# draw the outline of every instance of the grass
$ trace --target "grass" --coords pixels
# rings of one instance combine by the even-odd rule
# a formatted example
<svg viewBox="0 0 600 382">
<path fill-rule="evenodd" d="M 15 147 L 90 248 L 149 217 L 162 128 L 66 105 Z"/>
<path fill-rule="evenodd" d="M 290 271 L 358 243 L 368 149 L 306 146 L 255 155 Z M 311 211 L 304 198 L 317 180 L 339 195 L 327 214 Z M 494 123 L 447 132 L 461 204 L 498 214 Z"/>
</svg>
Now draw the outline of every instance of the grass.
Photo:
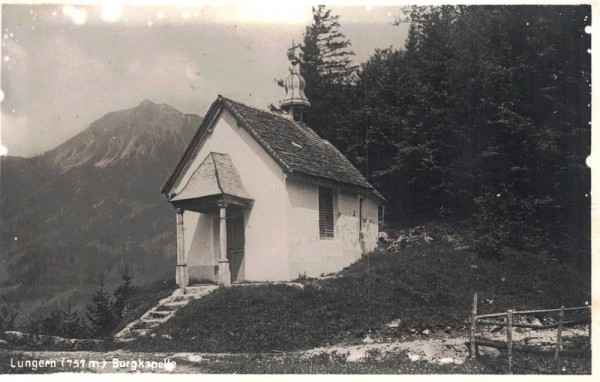
<svg viewBox="0 0 600 382">
<path fill-rule="evenodd" d="M 468 359 L 462 364 L 436 364 L 425 361 L 411 362 L 404 352 L 380 357 L 376 355 L 367 357 L 362 362 L 348 362 L 341 356 L 322 354 L 307 358 L 292 354 L 277 355 L 269 354 L 252 354 L 234 355 L 226 357 L 212 356 L 205 356 L 200 366 L 203 373 L 244 374 L 503 374 L 507 373 L 506 359 L 480 362 Z M 529 356 L 527 361 L 515 356 L 514 374 L 556 374 L 552 357 Z M 591 357 L 571 358 L 561 360 L 562 374 L 590 374 L 591 366 Z"/>
<path fill-rule="evenodd" d="M 342 357 L 327 355 L 323 354 L 307 358 L 300 357 L 295 354 L 274 355 L 270 354 L 245 354 L 223 357 L 207 356 L 201 366 L 203 373 L 236 374 L 493 374 L 497 373 L 497 368 L 480 363 L 468 361 L 461 365 L 442 365 L 432 364 L 425 361 L 412 362 L 403 354 L 396 354 L 383 357 L 368 357 L 360 362 L 348 362 Z"/>
<path fill-rule="evenodd" d="M 156 331 L 156 336 L 143 338 L 127 345 L 131 350 L 150 351 L 250 352 L 290 351 L 362 339 L 368 334 L 375 336 L 398 336 L 411 330 L 459 328 L 467 324 L 474 292 L 478 292 L 481 303 L 479 309 L 482 313 L 505 311 L 509 309 L 550 308 L 579 305 L 590 300 L 590 277 L 581 275 L 567 266 L 530 253 L 516 251 L 508 252 L 502 261 L 480 258 L 468 250 L 456 250 L 451 244 L 439 241 L 434 244 L 423 244 L 397 251 L 379 252 L 363 258 L 340 273 L 343 277 L 325 280 L 307 281 L 304 289 L 281 285 L 268 285 L 219 289 L 203 299 L 192 302 Z M 387 328 L 386 323 L 398 318 L 402 321 L 398 328 Z"/>
</svg>

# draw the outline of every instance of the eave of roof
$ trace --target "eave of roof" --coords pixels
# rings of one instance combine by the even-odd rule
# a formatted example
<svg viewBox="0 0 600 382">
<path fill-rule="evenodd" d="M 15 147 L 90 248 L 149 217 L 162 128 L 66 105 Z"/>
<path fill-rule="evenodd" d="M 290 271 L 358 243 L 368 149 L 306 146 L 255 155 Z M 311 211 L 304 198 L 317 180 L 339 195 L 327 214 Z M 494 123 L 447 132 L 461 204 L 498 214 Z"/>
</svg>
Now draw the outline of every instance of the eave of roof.
<svg viewBox="0 0 600 382">
<path fill-rule="evenodd" d="M 208 130 L 209 126 L 211 126 L 220 111 L 220 95 L 211 105 L 200 125 L 177 164 L 175 168 L 161 189 L 162 194 L 167 195 L 171 190 L 182 173 L 189 165 L 196 147 L 196 143 L 201 140 Z"/>
</svg>

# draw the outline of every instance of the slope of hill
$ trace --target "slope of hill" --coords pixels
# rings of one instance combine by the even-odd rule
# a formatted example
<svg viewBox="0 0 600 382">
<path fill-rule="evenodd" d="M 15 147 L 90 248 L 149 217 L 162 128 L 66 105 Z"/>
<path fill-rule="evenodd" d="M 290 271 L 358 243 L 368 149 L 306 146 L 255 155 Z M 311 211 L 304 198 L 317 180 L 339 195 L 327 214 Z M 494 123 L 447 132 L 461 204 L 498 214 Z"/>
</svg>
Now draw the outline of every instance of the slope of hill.
<svg viewBox="0 0 600 382">
<path fill-rule="evenodd" d="M 171 275 L 175 262 L 174 227 L 175 223 L 173 210 L 158 192 L 202 120 L 197 115 L 185 114 L 165 104 L 156 104 L 146 100 L 136 107 L 107 114 L 93 123 L 85 130 L 54 149 L 34 158 L 2 157 L 0 185 L 0 294 L 4 294 L 11 303 L 19 304 L 22 311 L 20 322 L 27 321 L 32 313 L 50 310 L 71 299 L 80 309 L 103 278 L 109 291 L 119 282 L 119 268 L 126 262 L 134 268 L 136 283 L 141 284 Z"/>
<path fill-rule="evenodd" d="M 220 288 L 204 298 L 192 302 L 179 310 L 171 320 L 153 330 L 156 335 L 142 337 L 126 346 L 132 350 L 145 351 L 197 352 L 256 352 L 289 351 L 338 344 L 361 342 L 366 336 L 375 341 L 402 340 L 427 333 L 446 332 L 467 334 L 473 293 L 478 291 L 480 302 L 479 313 L 504 312 L 509 309 L 556 308 L 562 306 L 581 306 L 591 298 L 590 279 L 568 266 L 551 260 L 544 256 L 521 251 L 509 251 L 503 261 L 477 256 L 468 243 L 469 231 L 443 228 L 433 235 L 433 230 L 427 232 L 430 243 L 422 242 L 403 249 L 395 245 L 382 245 L 380 251 L 362 258 L 336 275 L 323 279 L 298 281 L 306 285 L 302 288 L 286 285 L 253 285 L 231 288 Z M 572 313 L 567 319 L 574 319 Z"/>
</svg>

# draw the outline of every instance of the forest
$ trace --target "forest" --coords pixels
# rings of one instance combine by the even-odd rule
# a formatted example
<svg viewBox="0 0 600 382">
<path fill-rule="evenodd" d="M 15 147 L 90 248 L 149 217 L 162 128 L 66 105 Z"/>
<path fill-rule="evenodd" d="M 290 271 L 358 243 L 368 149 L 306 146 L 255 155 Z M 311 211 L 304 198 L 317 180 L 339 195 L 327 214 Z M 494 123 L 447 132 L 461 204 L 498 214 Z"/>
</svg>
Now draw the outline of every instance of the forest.
<svg viewBox="0 0 600 382">
<path fill-rule="evenodd" d="M 591 151 L 591 36 L 584 28 L 591 23 L 591 7 L 584 6 L 406 6 L 394 24 L 410 23 L 410 30 L 403 48 L 378 49 L 360 66 L 353 65 L 351 43 L 344 35 L 340 17 L 324 6 L 313 7 L 313 23 L 306 27 L 300 55 L 307 96 L 312 104 L 309 125 L 324 138 L 329 140 L 359 168 L 371 183 L 387 198 L 386 223 L 390 226 L 408 227 L 433 221 L 468 222 L 479 254 L 501 257 L 506 246 L 547 254 L 562 261 L 573 262 L 583 269 L 590 269 L 590 170 L 585 161 Z"/>
</svg>

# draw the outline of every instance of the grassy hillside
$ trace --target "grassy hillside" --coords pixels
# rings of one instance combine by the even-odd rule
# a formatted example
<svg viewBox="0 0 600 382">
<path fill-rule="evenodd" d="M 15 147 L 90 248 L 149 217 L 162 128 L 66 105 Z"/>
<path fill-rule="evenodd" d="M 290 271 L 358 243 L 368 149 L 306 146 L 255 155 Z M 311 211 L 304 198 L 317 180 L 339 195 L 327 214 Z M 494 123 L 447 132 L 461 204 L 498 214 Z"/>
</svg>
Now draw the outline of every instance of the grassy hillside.
<svg viewBox="0 0 600 382">
<path fill-rule="evenodd" d="M 205 298 L 191 303 L 167 323 L 158 329 L 156 337 L 142 339 L 129 346 L 137 350 L 232 352 L 286 350 L 304 349 L 339 342 L 360 340 L 368 334 L 372 336 L 399 337 L 420 330 L 463 330 L 468 321 L 473 292 L 480 293 L 480 312 L 495 312 L 509 309 L 536 308 L 581 305 L 590 299 L 590 278 L 545 257 L 523 252 L 507 252 L 503 260 L 479 258 L 465 246 L 457 246 L 455 241 L 446 236 L 444 240 L 437 238 L 428 244 L 424 241 L 407 248 L 398 249 L 394 246 L 363 258 L 340 273 L 341 277 L 318 280 L 304 280 L 304 289 L 283 285 L 267 285 L 221 288 Z M 386 324 L 395 319 L 401 320 L 397 328 L 389 328 Z"/>
</svg>

